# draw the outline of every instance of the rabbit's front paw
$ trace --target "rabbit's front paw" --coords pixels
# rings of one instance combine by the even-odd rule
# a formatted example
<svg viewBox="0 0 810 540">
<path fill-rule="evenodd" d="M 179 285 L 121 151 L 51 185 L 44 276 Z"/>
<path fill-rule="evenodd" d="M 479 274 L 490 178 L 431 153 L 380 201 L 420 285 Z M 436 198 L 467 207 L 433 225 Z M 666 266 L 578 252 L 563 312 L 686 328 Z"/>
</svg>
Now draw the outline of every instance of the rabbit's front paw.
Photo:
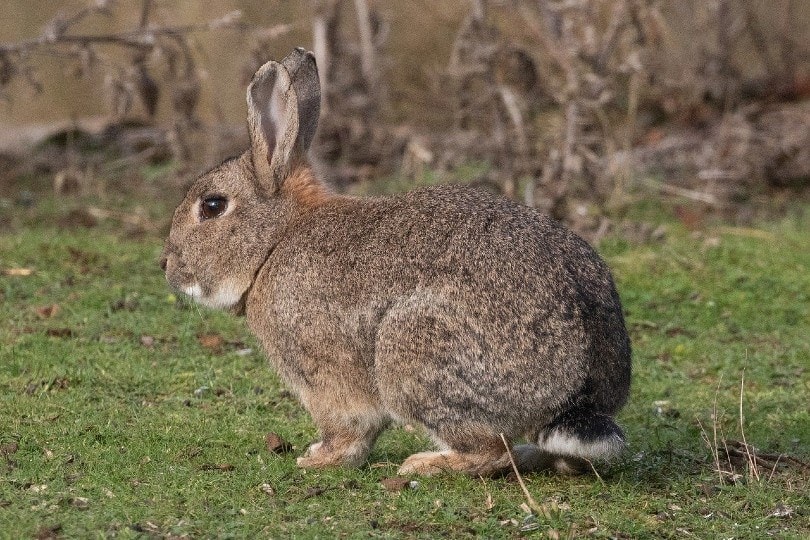
<svg viewBox="0 0 810 540">
<path fill-rule="evenodd" d="M 324 441 L 319 441 L 311 444 L 307 449 L 304 454 L 299 460 L 308 457 L 310 457 L 317 454 L 322 446 Z"/>
<path fill-rule="evenodd" d="M 307 450 L 302 457 L 297 458 L 297 466 L 303 468 L 320 468 L 338 466 L 357 466 L 363 463 L 368 453 L 369 448 L 361 441 L 341 445 L 329 444 L 325 444 L 323 440 L 311 445 Z"/>
<path fill-rule="evenodd" d="M 297 458 L 296 462 L 299 467 L 306 468 L 315 468 L 328 466 L 328 464 L 324 458 L 328 453 L 319 451 L 323 445 L 323 441 L 319 441 L 310 445 L 302 456 Z"/>
</svg>

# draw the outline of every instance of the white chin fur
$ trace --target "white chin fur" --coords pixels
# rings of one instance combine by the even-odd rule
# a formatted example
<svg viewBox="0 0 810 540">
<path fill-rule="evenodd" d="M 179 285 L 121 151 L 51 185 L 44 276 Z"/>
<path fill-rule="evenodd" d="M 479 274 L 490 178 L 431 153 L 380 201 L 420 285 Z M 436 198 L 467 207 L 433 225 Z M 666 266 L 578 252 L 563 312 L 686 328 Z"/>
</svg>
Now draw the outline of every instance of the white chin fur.
<svg viewBox="0 0 810 540">
<path fill-rule="evenodd" d="M 575 437 L 557 432 L 553 432 L 545 441 L 540 441 L 539 446 L 547 452 L 558 455 L 572 456 L 584 458 L 588 460 L 601 459 L 608 460 L 620 454 L 624 446 L 624 442 L 619 436 L 614 436 L 589 442 L 584 441 Z"/>
<path fill-rule="evenodd" d="M 199 283 L 185 288 L 183 292 L 199 303 L 207 307 L 213 308 L 224 309 L 229 308 L 238 303 L 242 296 L 244 289 L 237 286 L 232 282 L 225 282 L 211 296 L 204 296 Z"/>
</svg>

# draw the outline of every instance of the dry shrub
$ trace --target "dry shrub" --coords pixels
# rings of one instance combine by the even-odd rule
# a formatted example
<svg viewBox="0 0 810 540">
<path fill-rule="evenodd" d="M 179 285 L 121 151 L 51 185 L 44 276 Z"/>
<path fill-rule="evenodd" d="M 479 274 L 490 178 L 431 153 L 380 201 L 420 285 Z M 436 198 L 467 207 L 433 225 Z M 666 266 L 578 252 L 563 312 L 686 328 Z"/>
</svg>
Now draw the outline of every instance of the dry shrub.
<svg viewBox="0 0 810 540">
<path fill-rule="evenodd" d="M 471 162 L 489 164 L 477 180 L 586 229 L 605 230 L 606 216 L 617 215 L 635 195 L 672 194 L 716 207 L 734 205 L 773 187 L 807 187 L 810 176 L 807 99 L 810 95 L 809 6 L 795 0 L 777 0 L 766 5 L 750 0 L 686 0 L 674 3 L 657 0 L 471 0 L 465 5 L 447 1 L 394 4 L 380 0 L 319 0 L 312 3 L 306 20 L 259 29 L 230 14 L 204 24 L 180 26 L 156 23 L 151 0 L 143 0 L 139 25 L 132 30 L 92 36 L 74 33 L 77 23 L 97 17 L 115 17 L 119 3 L 97 0 L 73 15 L 58 17 L 35 39 L 0 47 L 0 92 L 16 81 L 37 86 L 34 54 L 54 55 L 86 76 L 104 77 L 112 119 L 122 126 L 136 108 L 150 118 L 162 103 L 173 111 L 168 125 L 150 124 L 159 156 L 171 155 L 188 170 L 238 151 L 244 140 L 244 128 L 217 121 L 204 127 L 198 117 L 202 58 L 188 37 L 195 32 L 241 32 L 255 44 L 246 55 L 245 81 L 256 67 L 272 56 L 278 37 L 309 26 L 323 82 L 323 114 L 314 154 L 320 166 L 340 187 L 371 177 L 400 172 L 417 180 L 429 171 L 449 171 Z M 414 21 L 424 24 L 437 20 L 423 31 L 435 43 L 425 55 L 412 54 L 417 32 L 409 26 Z M 411 35 L 394 39 L 404 26 Z"/>
<path fill-rule="evenodd" d="M 667 185 L 653 185 L 660 193 L 692 198 L 721 208 L 744 201 L 765 189 L 780 186 L 806 187 L 810 178 L 810 160 L 807 153 L 810 124 L 806 106 L 797 102 L 810 96 L 806 23 L 810 10 L 791 0 L 779 1 L 767 10 L 753 2 L 690 1 L 674 4 L 651 0 L 542 1 L 488 2 L 475 0 L 458 34 L 447 72 L 455 127 L 452 138 L 437 137 L 439 164 L 443 155 L 457 156 L 452 164 L 471 157 L 493 163 L 504 191 L 561 218 L 571 219 L 584 204 L 607 212 L 620 210 L 633 192 L 647 189 L 646 177 L 664 175 Z M 584 227 L 599 227 L 600 219 L 591 219 Z"/>
</svg>

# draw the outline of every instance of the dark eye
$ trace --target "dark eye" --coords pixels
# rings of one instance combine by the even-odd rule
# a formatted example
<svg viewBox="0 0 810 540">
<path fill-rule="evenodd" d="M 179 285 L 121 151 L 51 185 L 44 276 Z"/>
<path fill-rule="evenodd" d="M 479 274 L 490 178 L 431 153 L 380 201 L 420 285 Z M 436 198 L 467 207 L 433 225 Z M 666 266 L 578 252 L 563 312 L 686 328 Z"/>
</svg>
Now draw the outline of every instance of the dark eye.
<svg viewBox="0 0 810 540">
<path fill-rule="evenodd" d="M 202 220 L 205 220 L 219 217 L 225 212 L 228 206 L 228 201 L 225 197 L 217 195 L 218 196 L 211 196 L 207 197 L 202 200 L 200 212 Z"/>
</svg>

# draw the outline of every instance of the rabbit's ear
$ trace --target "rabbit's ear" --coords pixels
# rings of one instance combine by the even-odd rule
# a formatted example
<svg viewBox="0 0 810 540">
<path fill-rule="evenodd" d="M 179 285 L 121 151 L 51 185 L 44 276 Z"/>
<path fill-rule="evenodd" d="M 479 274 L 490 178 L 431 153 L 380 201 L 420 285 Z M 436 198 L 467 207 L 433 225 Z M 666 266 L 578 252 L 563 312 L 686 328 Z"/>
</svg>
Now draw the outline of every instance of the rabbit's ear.
<svg viewBox="0 0 810 540">
<path fill-rule="evenodd" d="M 303 154 L 307 151 L 314 137 L 318 124 L 320 109 L 321 92 L 317 67 L 314 54 L 298 46 L 286 57 L 281 62 L 290 75 L 298 100 L 299 129 L 298 140 L 299 149 Z"/>
<path fill-rule="evenodd" d="M 248 119 L 253 161 L 259 183 L 268 195 L 276 192 L 287 175 L 295 152 L 299 129 L 299 119 L 298 102 L 294 85 L 286 68 L 277 62 L 271 61 L 263 65 L 255 74 L 247 90 Z"/>
</svg>

